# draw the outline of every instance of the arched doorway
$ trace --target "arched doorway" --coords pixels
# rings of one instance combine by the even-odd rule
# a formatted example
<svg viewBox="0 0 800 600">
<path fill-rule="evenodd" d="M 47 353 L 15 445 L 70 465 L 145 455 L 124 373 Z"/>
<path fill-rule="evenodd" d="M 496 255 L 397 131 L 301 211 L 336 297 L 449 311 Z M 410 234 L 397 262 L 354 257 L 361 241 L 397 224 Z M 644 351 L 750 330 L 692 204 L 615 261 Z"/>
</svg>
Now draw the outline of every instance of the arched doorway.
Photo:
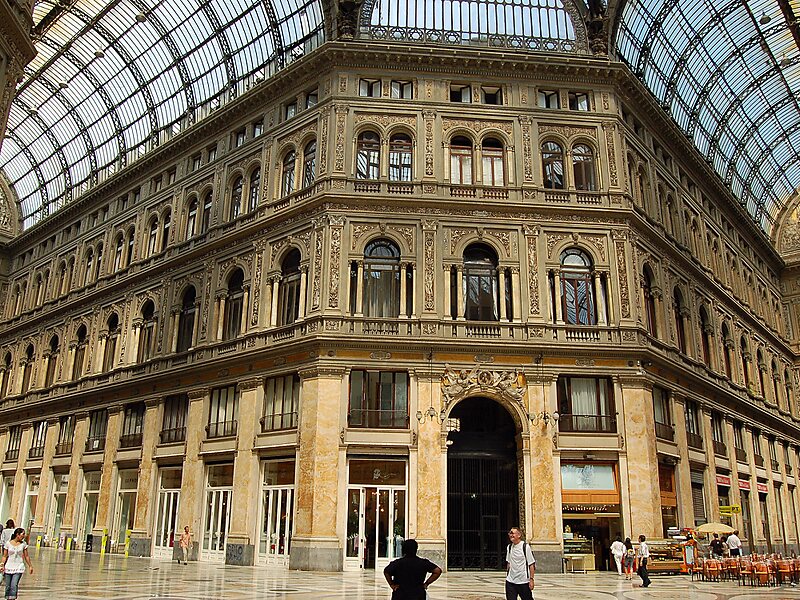
<svg viewBox="0 0 800 600">
<path fill-rule="evenodd" d="M 508 411 L 498 403 L 485 397 L 473 397 L 464 400 L 454 407 L 449 416 L 447 472 L 448 490 L 448 569 L 500 570 L 505 568 L 505 554 L 508 527 L 521 524 L 518 479 L 517 427 Z"/>
</svg>

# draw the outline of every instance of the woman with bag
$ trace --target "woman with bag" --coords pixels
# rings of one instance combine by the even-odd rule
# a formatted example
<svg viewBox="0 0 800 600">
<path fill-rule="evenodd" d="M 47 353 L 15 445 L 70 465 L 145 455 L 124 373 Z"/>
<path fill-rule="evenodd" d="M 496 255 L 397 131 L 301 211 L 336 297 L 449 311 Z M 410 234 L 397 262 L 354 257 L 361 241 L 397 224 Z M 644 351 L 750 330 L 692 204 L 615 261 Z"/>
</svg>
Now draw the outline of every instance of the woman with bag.
<svg viewBox="0 0 800 600">
<path fill-rule="evenodd" d="M 631 580 L 633 575 L 635 556 L 635 551 L 630 538 L 626 537 L 624 544 L 625 552 L 623 562 L 624 571 L 626 580 Z"/>
</svg>

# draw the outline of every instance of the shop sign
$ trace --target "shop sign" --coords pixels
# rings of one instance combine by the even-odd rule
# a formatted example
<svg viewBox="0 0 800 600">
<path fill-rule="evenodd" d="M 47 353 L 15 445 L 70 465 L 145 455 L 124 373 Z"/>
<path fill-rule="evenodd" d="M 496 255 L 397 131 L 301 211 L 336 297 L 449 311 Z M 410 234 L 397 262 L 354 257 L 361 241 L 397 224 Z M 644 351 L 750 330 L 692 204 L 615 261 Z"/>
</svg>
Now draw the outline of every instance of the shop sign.
<svg viewBox="0 0 800 600">
<path fill-rule="evenodd" d="M 729 476 L 716 474 L 716 483 L 719 485 L 730 486 L 731 484 L 731 479 Z"/>
<path fill-rule="evenodd" d="M 751 489 L 750 482 L 745 480 L 739 480 L 739 489 L 741 490 L 745 490 L 749 491 Z"/>
<path fill-rule="evenodd" d="M 757 488 L 758 492 L 764 493 L 768 493 L 768 486 L 765 484 L 761 483 L 757 483 Z"/>
<path fill-rule="evenodd" d="M 597 513 L 619 513 L 619 505 L 599 504 L 562 504 L 562 512 L 572 514 L 589 514 L 589 515 Z"/>
<path fill-rule="evenodd" d="M 741 514 L 741 505 L 721 505 L 719 508 L 721 516 L 731 516 L 734 514 Z"/>
</svg>

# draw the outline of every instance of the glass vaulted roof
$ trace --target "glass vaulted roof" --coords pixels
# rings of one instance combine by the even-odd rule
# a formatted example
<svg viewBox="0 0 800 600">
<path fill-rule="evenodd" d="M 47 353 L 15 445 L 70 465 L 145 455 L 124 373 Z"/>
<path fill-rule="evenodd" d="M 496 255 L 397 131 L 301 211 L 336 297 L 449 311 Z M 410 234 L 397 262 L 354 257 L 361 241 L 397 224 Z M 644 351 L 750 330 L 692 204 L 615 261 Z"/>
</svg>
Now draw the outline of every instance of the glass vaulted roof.
<svg viewBox="0 0 800 600">
<path fill-rule="evenodd" d="M 23 227 L 31 226 L 99 182 L 265 78 L 323 42 L 324 23 L 320 0 L 133 0 L 40 0 L 35 4 L 33 18 L 37 56 L 28 67 L 11 107 L 6 138 L 0 153 L 0 163 L 20 199 Z"/>
<path fill-rule="evenodd" d="M 619 55 L 648 87 L 722 178 L 767 234 L 771 234 L 778 214 L 800 184 L 800 55 L 792 30 L 800 2 L 794 0 L 628 0 L 619 19 L 616 42 Z"/>
</svg>

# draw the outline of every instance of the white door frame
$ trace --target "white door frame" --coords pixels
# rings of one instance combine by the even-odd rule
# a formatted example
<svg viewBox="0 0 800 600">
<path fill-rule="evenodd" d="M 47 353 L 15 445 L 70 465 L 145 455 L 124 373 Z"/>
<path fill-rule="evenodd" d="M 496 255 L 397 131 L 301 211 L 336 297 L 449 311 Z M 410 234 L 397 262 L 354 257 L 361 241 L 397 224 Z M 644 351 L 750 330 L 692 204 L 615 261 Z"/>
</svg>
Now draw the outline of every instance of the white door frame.
<svg viewBox="0 0 800 600">
<path fill-rule="evenodd" d="M 201 559 L 210 562 L 225 562 L 225 546 L 230 527 L 231 504 L 233 491 L 233 487 L 215 487 L 206 489 L 206 497 L 203 522 L 203 529 L 201 541 Z M 212 531 L 206 529 L 209 517 L 213 518 Z M 209 548 L 206 548 L 206 533 L 212 534 L 209 540 Z M 220 540 L 219 531 L 224 530 L 224 537 Z"/>
</svg>

